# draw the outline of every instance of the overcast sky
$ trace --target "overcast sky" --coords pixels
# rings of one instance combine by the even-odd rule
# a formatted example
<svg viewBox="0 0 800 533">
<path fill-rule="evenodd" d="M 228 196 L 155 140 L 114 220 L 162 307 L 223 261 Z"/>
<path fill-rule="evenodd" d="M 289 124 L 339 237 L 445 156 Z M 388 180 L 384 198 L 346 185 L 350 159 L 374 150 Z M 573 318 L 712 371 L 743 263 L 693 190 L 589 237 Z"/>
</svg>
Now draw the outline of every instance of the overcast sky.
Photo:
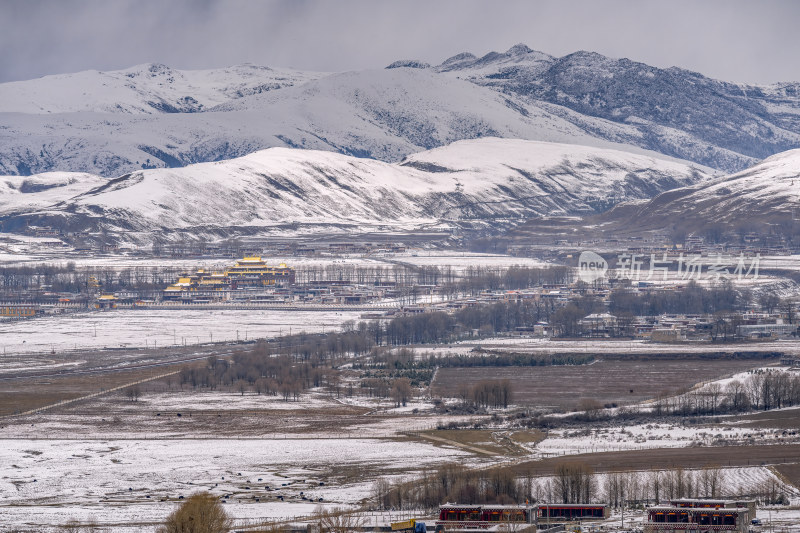
<svg viewBox="0 0 800 533">
<path fill-rule="evenodd" d="M 418 59 L 434 64 L 465 50 L 480 56 L 493 50 L 502 52 L 518 42 L 559 57 L 578 50 L 591 50 L 616 58 L 625 57 L 660 67 L 681 66 L 719 79 L 756 83 L 800 80 L 800 2 L 791 0 L 721 1 L 679 0 L 540 1 L 460 0 L 456 1 L 302 0 L 267 1 L 243 0 L 0 0 L 0 82 L 89 69 L 114 70 L 152 61 L 183 69 L 213 68 L 247 62 L 306 70 L 333 71 L 381 68 L 397 59 Z"/>
</svg>

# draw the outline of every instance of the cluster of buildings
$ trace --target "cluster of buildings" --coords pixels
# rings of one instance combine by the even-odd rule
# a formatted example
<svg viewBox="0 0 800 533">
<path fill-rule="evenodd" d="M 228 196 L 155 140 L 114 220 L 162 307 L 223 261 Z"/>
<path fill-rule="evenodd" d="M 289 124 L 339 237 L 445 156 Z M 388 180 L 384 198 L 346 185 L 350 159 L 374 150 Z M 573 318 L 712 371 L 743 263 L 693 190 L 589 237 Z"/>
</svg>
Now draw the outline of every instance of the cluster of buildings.
<svg viewBox="0 0 800 533">
<path fill-rule="evenodd" d="M 798 324 L 789 322 L 781 313 L 765 313 L 743 312 L 726 317 L 726 329 L 716 324 L 713 317 L 706 315 L 683 315 L 667 314 L 656 316 L 643 316 L 621 319 L 609 313 L 596 313 L 588 315 L 579 321 L 583 336 L 591 338 L 605 338 L 617 336 L 625 336 L 658 342 L 708 341 L 718 336 L 730 340 L 757 340 L 796 337 L 798 330 Z M 723 328 L 726 332 L 720 333 Z"/>
<path fill-rule="evenodd" d="M 750 311 L 729 313 L 724 317 L 725 327 L 717 322 L 718 318 L 705 314 L 665 314 L 649 316 L 619 316 L 607 311 L 587 314 L 578 321 L 579 336 L 590 338 L 626 337 L 661 342 L 708 341 L 722 336 L 727 340 L 755 340 L 797 337 L 800 323 L 784 311 L 778 312 L 760 312 Z M 500 291 L 485 290 L 473 297 L 440 304 L 438 311 L 501 302 L 535 302 L 554 309 L 582 296 L 595 296 L 601 301 L 606 301 L 610 293 L 609 287 L 584 287 L 573 285 L 545 285 L 541 287 L 520 290 Z M 559 333 L 545 321 L 530 326 L 518 328 L 516 333 L 520 335 L 549 336 Z M 633 291 L 676 290 L 680 287 L 659 288 L 633 287 Z"/>
<path fill-rule="evenodd" d="M 274 296 L 276 288 L 287 287 L 295 283 L 295 270 L 285 264 L 274 266 L 267 265 L 260 256 L 249 256 L 236 261 L 234 265 L 221 271 L 212 271 L 201 269 L 181 277 L 163 291 L 163 300 L 168 301 L 203 303 L 245 298 L 251 300 Z"/>
<path fill-rule="evenodd" d="M 376 285 L 355 284 L 348 281 L 327 280 L 295 284 L 295 270 L 285 264 L 271 266 L 265 263 L 260 256 L 249 256 L 236 261 L 235 265 L 220 271 L 198 270 L 194 273 L 183 275 L 163 291 L 162 301 L 190 304 L 225 302 L 258 304 L 281 303 L 310 303 L 328 305 L 362 304 L 380 299 L 397 297 L 398 292 L 392 282 Z"/>
<path fill-rule="evenodd" d="M 647 511 L 647 518 L 643 528 L 643 533 L 673 533 L 706 532 L 710 533 L 723 532 L 732 532 L 747 533 L 752 523 L 757 521 L 756 516 L 755 501 L 696 499 L 680 499 L 671 501 L 667 504 L 650 507 Z"/>
<path fill-rule="evenodd" d="M 480 530 L 496 530 L 500 523 L 520 523 L 519 527 L 506 529 L 524 530 L 522 524 L 538 524 L 539 528 L 549 529 L 559 524 L 575 521 L 598 521 L 606 519 L 611 515 L 607 504 L 568 504 L 504 505 L 476 505 L 447 503 L 440 507 L 435 529 Z M 647 508 L 647 517 L 643 525 L 643 533 L 713 533 L 724 532 L 749 533 L 751 525 L 757 524 L 755 500 L 696 499 L 677 499 Z"/>
</svg>

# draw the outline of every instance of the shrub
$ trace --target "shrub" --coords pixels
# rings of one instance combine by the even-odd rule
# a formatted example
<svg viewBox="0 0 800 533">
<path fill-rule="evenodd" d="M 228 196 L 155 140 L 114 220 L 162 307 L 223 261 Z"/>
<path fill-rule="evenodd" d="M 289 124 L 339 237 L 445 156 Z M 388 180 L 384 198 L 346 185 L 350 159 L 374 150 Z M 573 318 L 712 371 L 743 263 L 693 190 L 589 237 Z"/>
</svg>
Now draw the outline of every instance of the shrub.
<svg viewBox="0 0 800 533">
<path fill-rule="evenodd" d="M 232 527 L 232 520 L 223 508 L 218 499 L 207 492 L 200 492 L 191 496 L 177 509 L 169 515 L 164 525 L 157 529 L 158 533 L 228 533 Z"/>
</svg>

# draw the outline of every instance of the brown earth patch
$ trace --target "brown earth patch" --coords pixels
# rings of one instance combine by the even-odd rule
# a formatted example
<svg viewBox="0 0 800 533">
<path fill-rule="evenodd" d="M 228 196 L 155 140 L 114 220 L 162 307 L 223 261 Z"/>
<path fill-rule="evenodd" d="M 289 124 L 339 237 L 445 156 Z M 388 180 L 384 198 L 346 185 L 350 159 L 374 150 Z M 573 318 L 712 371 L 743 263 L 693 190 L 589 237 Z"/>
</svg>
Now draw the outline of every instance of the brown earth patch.
<svg viewBox="0 0 800 533">
<path fill-rule="evenodd" d="M 616 403 L 620 405 L 654 398 L 660 395 L 672 395 L 704 381 L 717 379 L 763 365 L 763 360 L 729 360 L 723 361 L 692 359 L 659 359 L 655 360 L 599 360 L 593 364 L 573 366 L 497 367 L 443 368 L 437 372 L 432 388 L 434 395 L 446 397 L 457 397 L 463 385 L 472 386 L 482 380 L 511 380 L 514 404 L 573 410 L 582 399 L 593 400 L 602 404 Z"/>
</svg>

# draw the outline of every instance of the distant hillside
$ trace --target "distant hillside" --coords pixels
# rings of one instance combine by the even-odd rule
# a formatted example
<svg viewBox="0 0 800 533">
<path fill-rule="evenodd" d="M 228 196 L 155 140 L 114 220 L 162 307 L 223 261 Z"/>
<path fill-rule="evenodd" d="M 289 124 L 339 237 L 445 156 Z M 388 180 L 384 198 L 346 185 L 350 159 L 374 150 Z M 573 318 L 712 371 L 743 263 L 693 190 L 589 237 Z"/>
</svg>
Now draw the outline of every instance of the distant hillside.
<svg viewBox="0 0 800 533">
<path fill-rule="evenodd" d="M 26 177 L 12 176 L 0 178 L 0 221 L 4 231 L 19 231 L 27 225 L 48 225 L 70 230 L 111 232 L 137 242 L 147 241 L 151 232 L 184 231 L 196 238 L 278 231 L 285 234 L 315 229 L 400 230 L 466 223 L 497 227 L 531 216 L 592 214 L 604 211 L 622 201 L 649 198 L 660 192 L 708 179 L 702 170 L 677 162 L 613 150 L 562 144 L 492 138 L 461 142 L 408 157 L 397 165 L 321 151 L 274 148 L 229 161 L 191 165 L 185 168 L 142 170 L 111 179 L 83 174 L 55 173 Z"/>
<path fill-rule="evenodd" d="M 694 232 L 698 234 L 711 227 L 723 228 L 727 231 L 747 232 L 751 230 L 765 232 L 800 233 L 800 150 L 792 150 L 771 157 L 744 171 L 691 186 L 675 189 L 661 194 L 649 201 L 630 205 L 623 205 L 602 215 L 601 219 L 618 227 L 655 228 L 670 228 L 688 233 Z"/>
</svg>

